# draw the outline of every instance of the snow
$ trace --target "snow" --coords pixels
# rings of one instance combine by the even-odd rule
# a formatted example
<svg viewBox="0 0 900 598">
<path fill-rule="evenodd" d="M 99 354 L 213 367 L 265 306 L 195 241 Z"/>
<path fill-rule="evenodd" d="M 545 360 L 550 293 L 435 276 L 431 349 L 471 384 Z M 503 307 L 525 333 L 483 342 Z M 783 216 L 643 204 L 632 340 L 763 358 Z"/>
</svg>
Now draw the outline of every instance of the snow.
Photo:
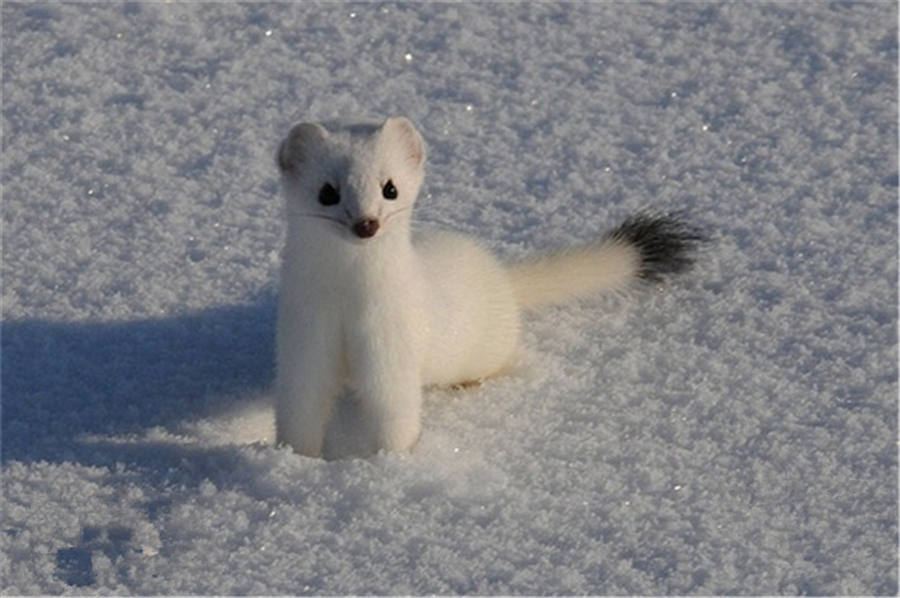
<svg viewBox="0 0 900 598">
<path fill-rule="evenodd" d="M 3 594 L 897 594 L 897 301 L 897 3 L 567 4 L 2 3 L 2 514 L 0 560 Z M 329 462 L 299 457 L 267 443 L 279 253 L 284 232 L 273 154 L 292 121 L 406 114 L 418 124 L 429 146 L 429 170 L 417 220 L 477 236 L 505 259 L 592 239 L 639 209 L 684 210 L 714 237 L 693 272 L 670 283 L 528 314 L 517 371 L 470 389 L 427 391 L 423 437 L 413 453 Z"/>
</svg>

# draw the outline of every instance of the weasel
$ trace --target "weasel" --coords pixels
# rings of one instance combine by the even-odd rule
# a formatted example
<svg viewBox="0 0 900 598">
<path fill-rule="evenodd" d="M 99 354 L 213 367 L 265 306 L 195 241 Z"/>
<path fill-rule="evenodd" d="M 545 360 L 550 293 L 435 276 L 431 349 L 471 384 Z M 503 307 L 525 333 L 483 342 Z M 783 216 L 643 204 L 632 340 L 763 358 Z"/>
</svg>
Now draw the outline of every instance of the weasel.
<svg viewBox="0 0 900 598">
<path fill-rule="evenodd" d="M 278 148 L 277 159 L 286 206 L 287 228 L 277 320 L 276 441 L 305 456 L 320 457 L 337 396 L 346 391 L 356 404 L 363 427 L 357 440 L 368 453 L 409 450 L 419 439 L 423 385 L 461 385 L 503 372 L 512 362 L 519 338 L 519 312 L 603 291 L 621 289 L 638 280 L 654 280 L 690 267 L 694 249 L 703 236 L 679 217 L 643 215 L 633 217 L 596 243 L 506 266 L 475 241 L 457 234 L 431 231 L 414 237 L 411 228 L 412 210 L 424 178 L 425 143 L 410 119 L 395 117 L 378 124 L 319 125 L 305 122 L 294 126 Z"/>
</svg>

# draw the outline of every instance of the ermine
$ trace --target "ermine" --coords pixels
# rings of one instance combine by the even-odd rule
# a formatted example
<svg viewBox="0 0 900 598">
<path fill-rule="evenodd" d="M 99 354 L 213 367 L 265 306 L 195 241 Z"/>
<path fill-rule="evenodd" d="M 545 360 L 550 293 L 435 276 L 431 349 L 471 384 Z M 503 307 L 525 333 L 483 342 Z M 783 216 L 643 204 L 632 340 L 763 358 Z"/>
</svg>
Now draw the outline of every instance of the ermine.
<svg viewBox="0 0 900 598">
<path fill-rule="evenodd" d="M 519 339 L 520 312 L 599 292 L 621 289 L 635 281 L 650 280 L 687 269 L 701 236 L 696 229 L 676 217 L 641 215 L 633 217 L 596 243 L 513 264 L 503 264 L 477 242 L 462 235 L 434 231 L 412 234 L 412 210 L 423 181 L 426 152 L 424 141 L 410 120 L 398 116 L 380 123 L 329 126 L 307 123 L 294 125 L 276 154 L 286 206 L 287 228 L 277 320 L 276 441 L 305 456 L 322 457 L 325 434 L 342 391 L 356 403 L 364 437 L 355 439 L 369 452 L 410 450 L 420 436 L 423 386 L 465 384 L 503 372 L 513 361 Z"/>
</svg>

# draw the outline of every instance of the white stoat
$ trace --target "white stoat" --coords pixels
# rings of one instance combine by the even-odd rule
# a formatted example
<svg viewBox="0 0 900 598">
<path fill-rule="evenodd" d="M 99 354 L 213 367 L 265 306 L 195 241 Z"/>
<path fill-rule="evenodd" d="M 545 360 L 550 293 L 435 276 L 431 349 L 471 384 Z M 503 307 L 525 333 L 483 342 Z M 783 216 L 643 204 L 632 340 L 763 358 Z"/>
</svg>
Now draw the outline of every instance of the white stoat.
<svg viewBox="0 0 900 598">
<path fill-rule="evenodd" d="M 288 227 L 283 263 L 277 330 L 276 440 L 303 455 L 320 456 L 337 395 L 346 390 L 356 403 L 364 437 L 355 439 L 367 452 L 408 450 L 419 438 L 422 385 L 443 385 L 476 381 L 503 371 L 513 359 L 519 336 L 519 311 L 605 290 L 619 289 L 635 281 L 685 269 L 700 235 L 675 217 L 636 216 L 595 244 L 512 265 L 504 265 L 471 238 L 436 231 L 412 237 L 411 212 L 424 177 L 425 144 L 412 123 L 406 118 L 389 118 L 381 124 L 359 124 L 330 127 L 307 123 L 294 125 L 277 154 L 285 198 Z"/>
</svg>

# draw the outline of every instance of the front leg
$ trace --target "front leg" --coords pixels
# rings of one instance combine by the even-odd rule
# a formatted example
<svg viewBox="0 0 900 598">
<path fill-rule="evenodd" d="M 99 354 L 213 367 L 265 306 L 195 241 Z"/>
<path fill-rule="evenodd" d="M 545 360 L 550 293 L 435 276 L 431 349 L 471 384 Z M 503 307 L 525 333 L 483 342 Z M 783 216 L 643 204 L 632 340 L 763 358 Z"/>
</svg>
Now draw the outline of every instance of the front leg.
<svg viewBox="0 0 900 598">
<path fill-rule="evenodd" d="M 387 384 L 381 384 L 376 388 L 370 386 L 361 405 L 365 420 L 368 424 L 368 432 L 373 452 L 385 451 L 390 452 L 406 451 L 412 448 L 418 440 L 421 430 L 421 414 L 422 392 L 418 378 L 401 381 L 396 380 Z"/>
<path fill-rule="evenodd" d="M 329 328 L 324 318 L 316 322 L 294 322 L 280 317 L 278 335 L 278 369 L 276 385 L 276 443 L 289 445 L 296 453 L 312 457 L 321 457 L 325 433 L 341 383 L 341 361 L 339 335 L 337 328 Z"/>
<path fill-rule="evenodd" d="M 415 334 L 405 322 L 390 318 L 383 318 L 376 327 L 362 327 L 360 334 L 348 341 L 350 364 L 350 385 L 359 402 L 359 408 L 372 452 L 387 451 L 404 451 L 409 449 L 417 442 L 421 428 L 421 407 L 422 401 L 420 352 L 415 339 Z M 385 322 L 393 322 L 389 327 Z"/>
</svg>

